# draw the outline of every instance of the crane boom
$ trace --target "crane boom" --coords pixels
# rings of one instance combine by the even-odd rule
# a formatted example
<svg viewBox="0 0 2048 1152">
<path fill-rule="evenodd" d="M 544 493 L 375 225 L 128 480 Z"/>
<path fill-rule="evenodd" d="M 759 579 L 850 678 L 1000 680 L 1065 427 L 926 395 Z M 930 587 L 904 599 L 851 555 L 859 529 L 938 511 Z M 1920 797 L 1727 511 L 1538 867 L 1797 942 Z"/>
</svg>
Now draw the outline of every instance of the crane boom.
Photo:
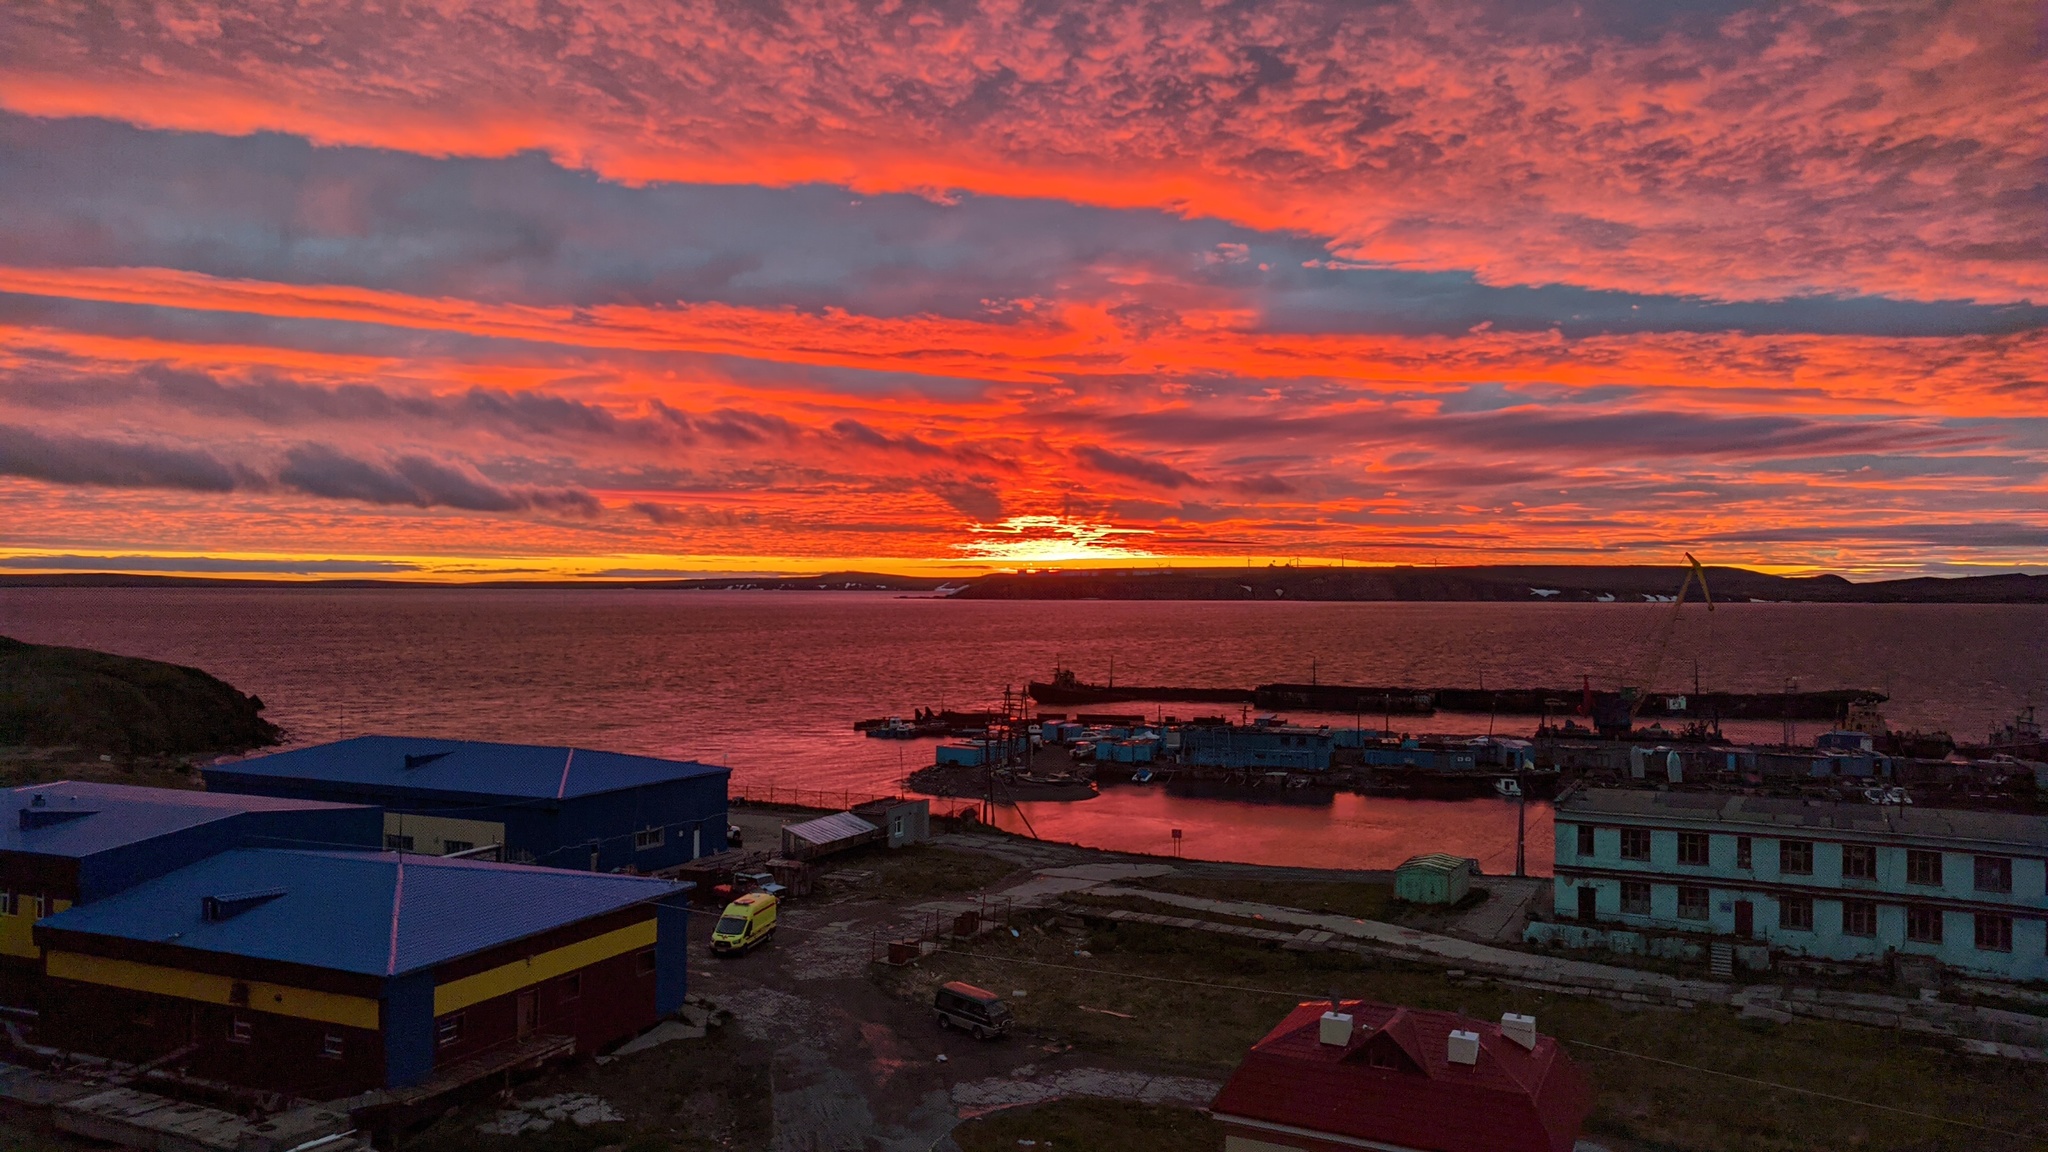
<svg viewBox="0 0 2048 1152">
<path fill-rule="evenodd" d="M 1713 612 L 1714 606 L 1702 565 L 1689 551 L 1684 556 L 1689 565 L 1673 603 L 1673 608 L 1660 631 L 1646 675 L 1639 682 L 1634 701 L 1629 712 L 1631 725 L 1643 706 L 1673 638 L 1678 619 L 1692 585 L 1696 581 L 1708 611 Z"/>
</svg>

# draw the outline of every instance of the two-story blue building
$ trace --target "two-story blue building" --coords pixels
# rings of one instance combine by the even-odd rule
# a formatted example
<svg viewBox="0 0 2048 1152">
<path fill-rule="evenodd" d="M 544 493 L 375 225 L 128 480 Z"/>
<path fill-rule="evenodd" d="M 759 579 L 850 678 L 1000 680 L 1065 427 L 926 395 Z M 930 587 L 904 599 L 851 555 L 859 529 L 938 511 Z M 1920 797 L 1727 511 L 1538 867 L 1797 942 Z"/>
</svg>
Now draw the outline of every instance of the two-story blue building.
<svg viewBox="0 0 2048 1152">
<path fill-rule="evenodd" d="M 1791 954 L 1837 961 L 1881 961 L 1889 954 L 1929 957 L 1960 971 L 2017 980 L 2048 979 L 2048 817 L 2016 813 L 1647 789 L 1590 789 L 1560 799 L 1555 810 L 1555 908 L 1558 919 L 1625 929 L 1705 933 L 1760 944 Z"/>
<path fill-rule="evenodd" d="M 372 735 L 206 768 L 202 773 L 209 791 L 382 806 L 386 848 L 423 854 L 488 853 L 506 861 L 592 871 L 657 871 L 726 849 L 728 767 L 575 748 Z"/>
</svg>

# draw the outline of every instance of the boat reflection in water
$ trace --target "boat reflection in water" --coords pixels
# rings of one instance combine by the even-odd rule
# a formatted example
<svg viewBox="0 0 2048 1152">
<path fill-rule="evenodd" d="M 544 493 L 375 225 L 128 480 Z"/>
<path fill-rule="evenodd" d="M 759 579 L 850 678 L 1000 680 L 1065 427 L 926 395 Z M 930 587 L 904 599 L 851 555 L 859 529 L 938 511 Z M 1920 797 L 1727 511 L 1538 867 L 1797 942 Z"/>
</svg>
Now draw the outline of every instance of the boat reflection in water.
<svg viewBox="0 0 2048 1152">
<path fill-rule="evenodd" d="M 1326 792 L 1318 803 L 1297 803 L 1292 795 L 1266 803 L 1251 799 L 1242 791 L 1219 797 L 1185 797 L 1173 789 L 1127 785 L 1102 789 L 1099 797 L 1085 804 L 1029 801 L 996 809 L 996 824 L 1007 830 L 1026 833 L 1026 821 L 1039 837 L 1112 850 L 1173 856 L 1175 828 L 1182 830 L 1182 855 L 1197 859 L 1305 867 L 1390 870 L 1409 857 L 1426 852 L 1444 852 L 1478 859 L 1487 874 L 1513 873 L 1518 809 L 1526 807 L 1527 863 L 1531 875 L 1550 875 L 1553 852 L 1552 808 L 1548 801 L 1507 799 L 1444 801 Z"/>
</svg>

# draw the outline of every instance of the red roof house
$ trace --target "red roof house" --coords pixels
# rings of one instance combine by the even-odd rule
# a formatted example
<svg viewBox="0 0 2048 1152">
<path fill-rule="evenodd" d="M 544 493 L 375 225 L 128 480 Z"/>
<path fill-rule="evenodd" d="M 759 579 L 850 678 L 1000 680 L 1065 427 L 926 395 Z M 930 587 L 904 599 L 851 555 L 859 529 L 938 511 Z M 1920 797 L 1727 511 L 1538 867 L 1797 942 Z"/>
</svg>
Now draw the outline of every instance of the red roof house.
<svg viewBox="0 0 2048 1152">
<path fill-rule="evenodd" d="M 1591 1102 L 1590 1086 L 1554 1038 L 1537 1035 L 1530 1017 L 1510 1015 L 1493 1024 L 1455 1014 L 1360 1001 L 1302 1003 L 1252 1048 L 1210 1107 L 1214 1118 L 1225 1125 L 1227 1150 L 1250 1152 L 1284 1149 L 1342 1152 L 1363 1148 L 1391 1152 L 1571 1152 Z"/>
</svg>

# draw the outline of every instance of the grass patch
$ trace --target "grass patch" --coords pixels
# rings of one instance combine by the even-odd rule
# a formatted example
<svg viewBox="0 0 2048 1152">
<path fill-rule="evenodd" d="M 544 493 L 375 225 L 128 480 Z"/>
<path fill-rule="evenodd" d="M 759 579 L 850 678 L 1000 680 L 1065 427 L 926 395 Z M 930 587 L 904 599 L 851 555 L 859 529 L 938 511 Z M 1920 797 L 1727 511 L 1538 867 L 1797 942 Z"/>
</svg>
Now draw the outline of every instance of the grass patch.
<svg viewBox="0 0 2048 1152">
<path fill-rule="evenodd" d="M 1076 1099 L 1005 1110 L 962 1123 L 951 1135 L 964 1152 L 1017 1152 L 1023 1141 L 1032 1141 L 1036 1152 L 1099 1152 L 1110 1148 L 1123 1152 L 1214 1152 L 1224 1147 L 1221 1126 L 1196 1109 Z"/>
<path fill-rule="evenodd" d="M 912 845 L 892 850 L 881 846 L 871 846 L 835 859 L 831 868 L 873 872 L 875 878 L 854 891 L 857 895 L 895 900 L 928 898 L 977 891 L 1017 871 L 1017 865 L 985 854 L 926 845 Z"/>
<path fill-rule="evenodd" d="M 1140 924 L 1124 924 L 1079 936 L 1036 928 L 981 943 L 971 953 L 941 953 L 881 978 L 920 1003 L 944 980 L 963 979 L 1010 995 L 1022 1029 L 1130 1061 L 1220 1078 L 1297 1001 L 1336 993 L 1496 1019 L 1504 1011 L 1531 1012 L 1544 1032 L 1561 1037 L 1596 1089 L 1590 1132 L 1686 1152 L 1790 1152 L 1813 1149 L 1853 1152 L 1921 1152 L 2039 1148 L 2048 1137 L 2048 1069 L 1964 1057 L 1896 1032 L 1826 1021 L 1742 1022 L 1728 1009 L 1628 1011 L 1602 1001 L 1542 994 L 1492 983 L 1450 982 L 1437 970 L 1336 952 L 1298 953 L 1210 934 Z M 2024 1134 L 2011 1137 L 1750 1084 L 1601 1050 L 1605 1048 Z M 1128 1021 L 1085 1008 L 1128 1014 Z"/>
</svg>

